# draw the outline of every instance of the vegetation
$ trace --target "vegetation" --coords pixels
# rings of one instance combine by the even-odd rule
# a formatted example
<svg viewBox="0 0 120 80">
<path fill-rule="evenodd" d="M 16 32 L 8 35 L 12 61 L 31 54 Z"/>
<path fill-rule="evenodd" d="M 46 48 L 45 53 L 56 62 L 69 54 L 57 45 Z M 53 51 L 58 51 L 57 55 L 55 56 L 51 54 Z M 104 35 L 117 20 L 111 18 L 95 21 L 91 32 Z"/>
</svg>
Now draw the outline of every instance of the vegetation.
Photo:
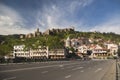
<svg viewBox="0 0 120 80">
<path fill-rule="evenodd" d="M 120 42 L 120 35 L 113 33 L 108 33 L 92 32 L 83 32 L 71 31 L 67 31 L 69 32 L 60 33 L 56 33 L 52 35 L 42 35 L 38 37 L 20 39 L 19 36 L 20 35 L 6 35 L 8 36 L 2 35 L 0 37 L 0 55 L 4 56 L 5 55 L 11 53 L 9 52 L 13 50 L 13 46 L 15 45 L 19 45 L 24 44 L 28 47 L 31 48 L 37 48 L 39 45 L 44 46 L 49 46 L 51 48 L 60 48 L 64 47 L 64 41 L 69 35 L 71 39 L 72 38 L 75 38 L 82 37 L 94 39 L 102 39 L 104 41 L 108 41 L 108 40 L 113 42 L 117 44 Z M 101 43 L 98 44 L 102 45 L 102 41 Z M 96 44 L 97 44 L 97 42 L 93 42 Z"/>
</svg>

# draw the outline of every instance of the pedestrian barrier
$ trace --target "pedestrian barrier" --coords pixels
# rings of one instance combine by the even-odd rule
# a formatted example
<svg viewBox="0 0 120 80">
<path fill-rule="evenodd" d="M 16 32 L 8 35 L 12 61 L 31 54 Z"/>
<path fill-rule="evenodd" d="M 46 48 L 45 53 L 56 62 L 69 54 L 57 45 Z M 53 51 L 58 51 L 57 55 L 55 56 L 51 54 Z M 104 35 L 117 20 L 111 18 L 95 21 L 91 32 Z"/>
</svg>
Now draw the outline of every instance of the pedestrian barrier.
<svg viewBox="0 0 120 80">
<path fill-rule="evenodd" d="M 116 80 L 120 80 L 120 61 L 118 60 L 116 60 Z"/>
</svg>

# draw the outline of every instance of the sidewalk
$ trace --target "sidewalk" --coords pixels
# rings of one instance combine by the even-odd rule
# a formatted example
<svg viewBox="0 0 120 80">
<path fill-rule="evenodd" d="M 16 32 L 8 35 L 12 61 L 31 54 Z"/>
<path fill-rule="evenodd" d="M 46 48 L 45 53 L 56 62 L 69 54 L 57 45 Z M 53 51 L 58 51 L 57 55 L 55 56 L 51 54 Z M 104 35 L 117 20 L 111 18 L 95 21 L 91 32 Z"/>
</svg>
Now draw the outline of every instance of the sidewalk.
<svg viewBox="0 0 120 80">
<path fill-rule="evenodd" d="M 114 61 L 111 65 L 110 67 L 104 76 L 102 80 L 116 80 L 116 61 Z M 108 65 L 108 67 L 109 67 L 109 66 Z"/>
</svg>

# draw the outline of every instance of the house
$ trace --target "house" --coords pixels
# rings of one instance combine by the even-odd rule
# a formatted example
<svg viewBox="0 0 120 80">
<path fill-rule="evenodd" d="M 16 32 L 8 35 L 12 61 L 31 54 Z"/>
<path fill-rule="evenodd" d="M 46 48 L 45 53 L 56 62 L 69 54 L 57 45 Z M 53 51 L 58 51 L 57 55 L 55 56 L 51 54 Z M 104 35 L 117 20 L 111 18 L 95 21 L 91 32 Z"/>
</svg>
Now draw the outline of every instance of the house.
<svg viewBox="0 0 120 80">
<path fill-rule="evenodd" d="M 105 45 L 107 46 L 107 48 L 110 52 L 109 53 L 113 56 L 117 56 L 118 49 L 118 45 L 117 44 L 109 43 Z"/>
<path fill-rule="evenodd" d="M 78 39 L 79 38 L 75 38 L 71 39 L 68 37 L 65 42 L 66 43 L 65 46 L 68 47 L 74 47 L 72 48 L 77 49 L 79 46 L 84 45 L 89 45 L 90 43 L 88 38 L 86 38 L 82 37 Z"/>
<path fill-rule="evenodd" d="M 91 54 L 90 58 L 95 59 L 107 59 L 108 56 L 107 49 L 104 48 L 98 45 L 92 45 L 91 47 L 90 45 L 90 50 L 92 50 L 92 54 Z"/>
<path fill-rule="evenodd" d="M 82 45 L 78 47 L 78 50 L 77 55 L 81 57 L 83 57 L 87 56 L 88 46 L 84 45 Z"/>
</svg>

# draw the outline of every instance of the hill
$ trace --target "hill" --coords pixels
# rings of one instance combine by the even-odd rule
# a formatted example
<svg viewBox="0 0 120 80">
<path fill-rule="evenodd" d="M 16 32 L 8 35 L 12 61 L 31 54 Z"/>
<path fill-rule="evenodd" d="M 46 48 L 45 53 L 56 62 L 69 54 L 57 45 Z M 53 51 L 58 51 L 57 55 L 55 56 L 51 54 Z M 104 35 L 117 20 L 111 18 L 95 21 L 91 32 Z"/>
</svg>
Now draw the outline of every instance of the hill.
<svg viewBox="0 0 120 80">
<path fill-rule="evenodd" d="M 118 44 L 120 43 L 120 35 L 118 34 L 112 33 L 108 33 L 92 32 L 86 32 L 70 31 L 65 31 L 67 32 L 62 32 L 54 33 L 50 35 L 41 35 L 36 37 L 28 38 L 22 38 L 21 40 L 20 35 L 21 34 L 9 35 L 0 35 L 0 55 L 5 55 L 10 53 L 13 49 L 13 47 L 14 45 L 18 45 L 25 44 L 27 47 L 34 48 L 38 47 L 39 45 L 44 46 L 49 46 L 51 48 L 60 48 L 64 47 L 64 42 L 68 36 L 71 38 L 76 38 L 83 37 L 91 39 L 102 39 L 104 41 L 108 41 Z M 96 42 L 95 42 L 96 44 L 98 43 Z"/>
</svg>

